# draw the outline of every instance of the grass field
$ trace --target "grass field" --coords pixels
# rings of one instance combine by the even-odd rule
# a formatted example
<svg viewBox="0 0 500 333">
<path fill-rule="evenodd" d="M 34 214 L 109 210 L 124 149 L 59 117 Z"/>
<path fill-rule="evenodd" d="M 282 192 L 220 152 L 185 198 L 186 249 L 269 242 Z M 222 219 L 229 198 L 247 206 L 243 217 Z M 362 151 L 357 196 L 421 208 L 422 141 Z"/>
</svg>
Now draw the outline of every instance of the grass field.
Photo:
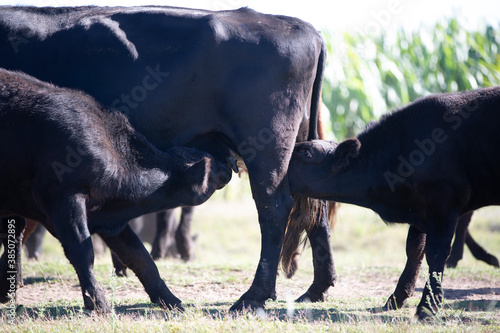
<svg viewBox="0 0 500 333">
<path fill-rule="evenodd" d="M 161 260 L 157 262 L 161 275 L 175 295 L 184 301 L 185 313 L 166 312 L 151 303 L 136 277 L 118 278 L 113 275 L 109 255 L 97 258 L 95 268 L 97 277 L 114 309 L 113 314 L 101 317 L 82 309 L 83 303 L 75 272 L 64 256 L 61 247 L 55 239 L 47 237 L 40 262 L 25 260 L 23 265 L 25 286 L 18 291 L 17 298 L 18 309 L 15 325 L 0 324 L 0 332 L 22 331 L 31 332 L 157 332 L 333 332 L 410 332 L 500 332 L 500 271 L 474 259 L 467 250 L 458 268 L 445 270 L 444 284 L 446 301 L 438 320 L 430 325 L 414 321 L 413 316 L 425 282 L 426 266 L 421 272 L 416 292 L 405 308 L 397 311 L 383 312 L 378 311 L 393 290 L 406 259 L 404 249 L 407 225 L 386 226 L 372 211 L 342 204 L 332 238 L 338 280 L 336 286 L 330 289 L 328 302 L 312 304 L 297 304 L 292 301 L 306 291 L 312 281 L 311 250 L 307 248 L 300 262 L 299 272 L 290 281 L 280 274 L 277 283 L 278 300 L 267 302 L 265 312 L 234 315 L 227 310 L 251 284 L 260 253 L 260 236 L 257 214 L 247 188 L 237 184 L 196 210 L 193 225 L 193 233 L 198 233 L 196 258 L 187 264 L 176 260 Z M 471 230 L 472 235 L 493 254 L 500 256 L 500 208 L 491 207 L 480 210 L 474 215 Z"/>
</svg>

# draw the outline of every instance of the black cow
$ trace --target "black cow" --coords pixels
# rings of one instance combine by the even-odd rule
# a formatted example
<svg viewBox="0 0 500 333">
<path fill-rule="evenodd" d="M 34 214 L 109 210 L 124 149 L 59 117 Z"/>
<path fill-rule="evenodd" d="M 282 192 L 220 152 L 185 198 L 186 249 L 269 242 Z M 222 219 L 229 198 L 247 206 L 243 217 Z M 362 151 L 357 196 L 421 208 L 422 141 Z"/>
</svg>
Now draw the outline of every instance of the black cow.
<svg viewBox="0 0 500 333">
<path fill-rule="evenodd" d="M 117 108 L 127 115 L 132 125 L 161 150 L 176 146 L 189 146 L 208 152 L 221 161 L 231 152 L 233 169 L 237 171 L 239 162 L 243 161 L 248 170 L 252 193 L 257 207 L 262 236 L 260 259 L 252 286 L 234 305 L 233 310 L 262 307 L 268 298 L 276 299 L 275 285 L 280 256 L 289 276 L 296 266 L 291 264 L 300 237 L 286 237 L 290 242 L 283 243 L 287 223 L 294 228 L 296 219 L 309 224 L 308 236 L 313 250 L 314 280 L 309 289 L 299 300 L 319 301 L 336 279 L 330 244 L 327 213 L 312 216 L 307 201 L 292 198 L 288 183 L 287 170 L 295 142 L 317 138 L 316 124 L 326 52 L 323 38 L 311 25 L 295 18 L 262 14 L 247 8 L 222 12 L 165 7 L 144 7 L 122 8 L 98 7 L 56 8 L 0 7 L 0 66 L 24 71 L 40 79 L 87 92 L 106 107 Z M 297 213 L 288 221 L 294 202 Z"/>
<path fill-rule="evenodd" d="M 289 176 L 292 192 L 317 198 L 336 200 L 369 208 L 373 210 L 389 223 L 405 222 L 410 224 L 407 242 L 407 264 L 394 293 L 386 304 L 386 308 L 400 308 L 414 291 L 417 274 L 425 253 L 429 267 L 430 282 L 425 286 L 422 299 L 417 309 L 417 315 L 422 318 L 436 313 L 442 302 L 443 294 L 441 280 L 458 217 L 484 206 L 500 204 L 500 137 L 497 132 L 500 121 L 500 87 L 460 93 L 437 95 L 420 99 L 404 108 L 385 116 L 378 122 L 364 130 L 358 137 L 349 139 L 337 144 L 332 142 L 318 141 L 297 144 L 289 168 Z"/>
<path fill-rule="evenodd" d="M 216 162 L 210 155 L 191 148 L 174 147 L 164 152 L 158 150 L 130 126 L 126 117 L 119 112 L 105 111 L 89 96 L 77 91 L 57 87 L 24 74 L 0 70 L 0 155 L 8 158 L 0 166 L 0 217 L 14 214 L 39 221 L 60 241 L 67 257 L 77 272 L 86 308 L 105 312 L 109 311 L 104 295 L 93 275 L 93 262 L 94 256 L 90 234 L 98 233 L 119 259 L 134 271 L 143 284 L 152 301 L 169 308 L 180 307 L 180 300 L 173 295 L 160 277 L 153 261 L 136 235 L 128 225 L 128 221 L 143 214 L 182 205 L 195 205 L 203 202 L 228 181 L 227 177 L 218 177 L 230 172 L 230 166 Z"/>
</svg>

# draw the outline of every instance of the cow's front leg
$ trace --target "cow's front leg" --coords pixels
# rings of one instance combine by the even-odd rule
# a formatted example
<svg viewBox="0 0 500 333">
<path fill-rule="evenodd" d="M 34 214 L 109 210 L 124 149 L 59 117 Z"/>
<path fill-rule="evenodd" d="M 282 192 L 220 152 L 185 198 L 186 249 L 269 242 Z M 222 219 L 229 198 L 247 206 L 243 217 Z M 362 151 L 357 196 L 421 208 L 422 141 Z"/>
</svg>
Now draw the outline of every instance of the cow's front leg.
<svg viewBox="0 0 500 333">
<path fill-rule="evenodd" d="M 292 198 L 287 185 L 277 189 L 271 196 L 263 197 L 262 193 L 257 193 L 252 187 L 255 202 L 257 207 L 261 232 L 261 248 L 260 259 L 253 283 L 248 291 L 242 295 L 238 301 L 231 307 L 230 311 L 240 311 L 248 307 L 253 310 L 264 307 L 264 304 L 267 299 L 276 299 L 276 295 L 275 286 L 280 255 L 283 243 L 284 234 L 288 217 L 292 206 Z"/>
<path fill-rule="evenodd" d="M 429 229 L 427 233 L 425 251 L 426 258 L 429 268 L 429 277 L 424 289 L 421 300 L 417 308 L 416 316 L 421 320 L 425 320 L 429 318 L 434 318 L 441 307 L 444 297 L 442 285 L 443 274 L 446 260 L 449 255 L 451 248 L 451 244 L 457 221 L 457 216 L 447 216 L 443 213 L 444 218 L 429 220 L 428 223 Z"/>
<path fill-rule="evenodd" d="M 91 237 L 88 228 L 85 201 L 85 196 L 76 194 L 63 197 L 59 200 L 53 200 L 47 205 L 48 221 L 53 224 L 57 238 L 60 241 L 66 256 L 75 269 L 79 279 L 84 301 L 85 308 L 89 310 L 96 310 L 100 313 L 109 313 L 110 309 L 106 301 L 104 293 L 95 278 L 93 270 L 94 254 Z"/>
<path fill-rule="evenodd" d="M 111 250 L 117 255 L 121 262 L 133 271 L 137 276 L 143 285 L 152 302 L 156 303 L 166 309 L 173 309 L 175 308 L 182 309 L 181 301 L 173 295 L 159 275 L 157 267 L 141 241 L 128 224 L 124 230 L 117 235 L 113 235 L 99 234 Z"/>
<path fill-rule="evenodd" d="M 403 307 L 407 299 L 413 295 L 417 279 L 425 252 L 426 234 L 419 231 L 416 227 L 410 226 L 406 242 L 406 248 L 407 260 L 405 268 L 398 281 L 395 291 L 389 298 L 383 308 L 384 311 L 398 309 Z"/>
<path fill-rule="evenodd" d="M 313 302 L 324 301 L 329 287 L 334 286 L 336 279 L 336 273 L 333 259 L 332 248 L 330 242 L 330 236 L 328 208 L 328 202 L 322 202 L 322 208 L 320 213 L 318 214 L 316 223 L 309 233 L 308 236 L 311 246 L 313 259 L 314 275 L 313 283 L 305 293 L 297 299 L 297 302 Z"/>
</svg>

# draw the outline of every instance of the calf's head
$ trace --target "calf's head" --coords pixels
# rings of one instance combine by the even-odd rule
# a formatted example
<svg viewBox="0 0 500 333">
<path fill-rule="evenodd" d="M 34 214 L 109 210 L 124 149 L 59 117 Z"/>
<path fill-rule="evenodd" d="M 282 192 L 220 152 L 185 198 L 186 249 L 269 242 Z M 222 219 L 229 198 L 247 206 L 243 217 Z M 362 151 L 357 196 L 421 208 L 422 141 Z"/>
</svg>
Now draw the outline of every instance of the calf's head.
<svg viewBox="0 0 500 333">
<path fill-rule="evenodd" d="M 325 199 L 334 199 L 338 195 L 342 195 L 344 192 L 349 191 L 350 167 L 353 161 L 358 157 L 361 145 L 357 138 L 353 138 L 344 141 L 339 144 L 329 141 L 315 140 L 307 142 L 296 143 L 288 171 L 290 186 L 293 193 L 316 198 Z"/>
<path fill-rule="evenodd" d="M 169 194 L 175 195 L 175 199 L 179 205 L 186 206 L 198 205 L 204 203 L 216 190 L 225 186 L 231 178 L 231 169 L 227 164 L 216 160 L 212 155 L 195 149 L 183 147 L 176 147 L 169 150 L 172 160 L 173 167 L 170 185 L 168 188 Z"/>
</svg>

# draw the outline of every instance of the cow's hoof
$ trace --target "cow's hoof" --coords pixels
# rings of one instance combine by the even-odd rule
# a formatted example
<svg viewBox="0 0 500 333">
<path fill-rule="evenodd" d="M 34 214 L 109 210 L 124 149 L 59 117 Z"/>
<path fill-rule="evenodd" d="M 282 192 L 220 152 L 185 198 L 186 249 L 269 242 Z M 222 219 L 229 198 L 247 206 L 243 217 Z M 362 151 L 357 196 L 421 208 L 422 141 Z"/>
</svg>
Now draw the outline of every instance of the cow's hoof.
<svg viewBox="0 0 500 333">
<path fill-rule="evenodd" d="M 440 309 L 440 304 L 442 304 L 442 300 L 439 296 L 438 298 L 427 296 L 422 299 L 420 303 L 417 307 L 417 309 L 415 317 L 417 317 L 419 321 L 430 322 L 436 320 L 438 313 Z"/>
<path fill-rule="evenodd" d="M 230 309 L 231 312 L 252 312 L 263 311 L 264 309 L 264 302 L 260 302 L 255 300 L 249 299 L 244 299 L 240 298 Z"/>
<path fill-rule="evenodd" d="M 186 238 L 182 236 L 179 237 L 178 238 L 176 234 L 176 249 L 181 258 L 184 262 L 188 262 L 192 257 L 192 253 L 193 251 L 192 247 L 191 240 L 187 239 Z"/>
<path fill-rule="evenodd" d="M 458 261 L 452 260 L 447 260 L 446 263 L 446 268 L 456 268 L 458 263 Z"/>
<path fill-rule="evenodd" d="M 1 295 L 3 296 L 0 296 L 0 304 L 3 304 L 8 302 L 12 299 L 11 298 L 5 295 Z"/>
<path fill-rule="evenodd" d="M 495 267 L 500 268 L 500 265 L 499 261 L 495 256 L 491 255 L 490 254 L 489 261 L 488 259 L 487 263 Z"/>
<path fill-rule="evenodd" d="M 159 304 L 164 310 L 172 311 L 185 312 L 185 310 L 182 304 L 182 302 L 178 302 L 180 303 L 171 304 L 167 304 L 163 303 Z"/>
<path fill-rule="evenodd" d="M 180 300 L 172 294 L 167 300 L 162 299 L 156 302 L 162 309 L 171 311 L 175 311 L 184 312 L 184 308 L 182 304 L 181 300 Z"/>
<path fill-rule="evenodd" d="M 265 301 L 268 299 L 276 300 L 277 296 L 275 290 L 269 293 L 263 293 L 251 288 L 240 297 L 240 298 L 230 309 L 231 312 L 235 312 L 252 311 L 259 312 L 264 310 L 265 306 Z"/>
<path fill-rule="evenodd" d="M 400 301 L 399 303 L 393 293 L 393 295 L 391 295 L 385 304 L 382 308 L 383 311 L 386 311 L 397 310 L 401 308 L 405 305 L 406 302 L 404 301 Z"/>
<path fill-rule="evenodd" d="M 104 297 L 105 296 L 98 296 L 94 299 L 90 297 L 86 294 L 84 297 L 84 305 L 85 309 L 92 311 L 94 311 L 94 310 L 99 314 L 107 314 L 111 312 L 111 310 L 106 301 Z"/>
<path fill-rule="evenodd" d="M 115 271 L 115 275 L 119 277 L 127 277 L 127 268 L 125 267 L 122 269 L 116 269 Z"/>
<path fill-rule="evenodd" d="M 435 311 L 432 310 L 427 307 L 418 307 L 415 316 L 419 321 L 427 323 L 431 323 L 437 321 L 437 317 Z"/>
<path fill-rule="evenodd" d="M 297 299 L 296 298 L 296 302 L 303 303 L 320 302 L 324 302 L 326 299 L 326 293 L 315 293 L 308 291 L 305 293 Z"/>
</svg>

